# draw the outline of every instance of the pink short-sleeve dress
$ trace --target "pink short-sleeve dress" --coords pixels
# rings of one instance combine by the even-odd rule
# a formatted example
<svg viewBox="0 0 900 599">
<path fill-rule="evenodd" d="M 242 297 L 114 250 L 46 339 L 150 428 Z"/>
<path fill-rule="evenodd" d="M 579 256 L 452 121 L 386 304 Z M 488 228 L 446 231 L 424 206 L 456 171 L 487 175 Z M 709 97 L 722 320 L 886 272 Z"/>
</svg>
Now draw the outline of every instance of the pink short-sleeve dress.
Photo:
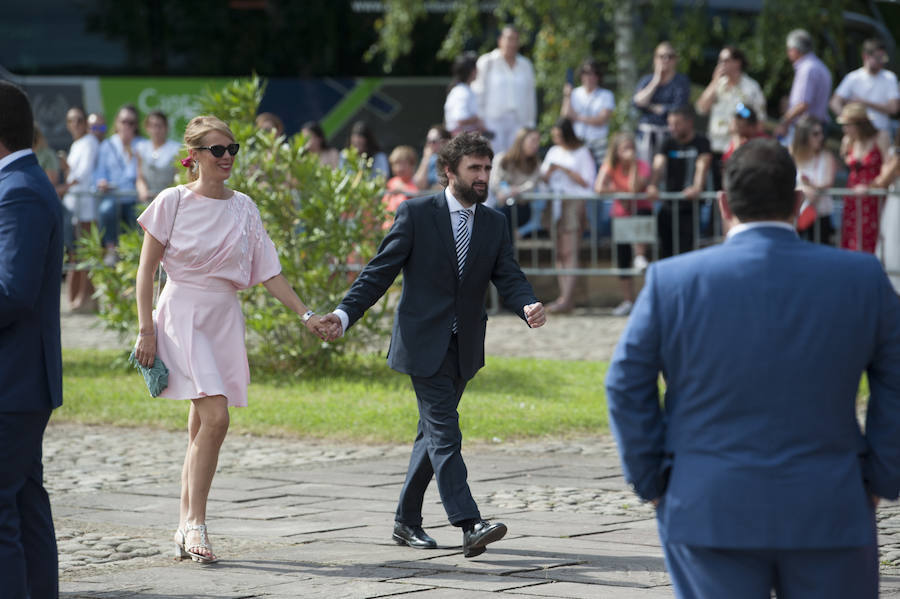
<svg viewBox="0 0 900 599">
<path fill-rule="evenodd" d="M 155 314 L 157 334 L 157 353 L 169 369 L 169 385 L 159 396 L 174 399 L 189 399 L 217 395 L 226 396 L 229 406 L 246 406 L 249 371 L 246 352 L 244 319 L 236 292 L 267 280 L 282 272 L 276 250 L 263 227 L 258 209 L 248 196 L 235 190 L 227 200 L 204 197 L 182 185 L 161 192 L 137 220 L 144 230 L 166 246 L 162 261 L 168 279 L 160 295 Z"/>
</svg>

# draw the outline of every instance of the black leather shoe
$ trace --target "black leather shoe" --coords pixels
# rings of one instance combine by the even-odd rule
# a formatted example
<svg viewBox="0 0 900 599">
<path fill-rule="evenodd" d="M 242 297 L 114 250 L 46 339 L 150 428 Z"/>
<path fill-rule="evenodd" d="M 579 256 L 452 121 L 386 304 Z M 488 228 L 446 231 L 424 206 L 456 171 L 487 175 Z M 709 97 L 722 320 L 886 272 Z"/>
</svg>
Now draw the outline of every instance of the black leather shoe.
<svg viewBox="0 0 900 599">
<path fill-rule="evenodd" d="M 436 549 L 437 545 L 436 541 L 425 533 L 421 526 L 409 526 L 399 522 L 395 522 L 392 538 L 399 545 L 406 545 L 413 548 L 420 549 Z"/>
<path fill-rule="evenodd" d="M 487 544 L 497 541 L 503 538 L 507 532 L 507 528 L 505 524 L 501 523 L 493 523 L 482 520 L 474 525 L 473 530 L 463 532 L 463 547 L 464 557 L 469 558 L 477 556 L 485 552 Z"/>
</svg>

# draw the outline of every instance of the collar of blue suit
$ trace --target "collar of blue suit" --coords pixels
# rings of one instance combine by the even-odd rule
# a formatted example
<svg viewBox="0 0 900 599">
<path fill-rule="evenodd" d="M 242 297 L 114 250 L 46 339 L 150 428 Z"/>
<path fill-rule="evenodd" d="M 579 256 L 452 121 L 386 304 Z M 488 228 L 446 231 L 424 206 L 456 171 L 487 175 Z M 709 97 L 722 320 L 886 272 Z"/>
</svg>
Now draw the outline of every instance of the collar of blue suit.
<svg viewBox="0 0 900 599">
<path fill-rule="evenodd" d="M 33 151 L 29 148 L 24 149 L 16 151 L 9 154 L 0 160 L 0 171 L 13 162 L 18 159 L 33 153 Z"/>
<path fill-rule="evenodd" d="M 731 228 L 726 235 L 726 239 L 730 239 L 744 232 L 761 228 L 776 228 L 796 233 L 794 226 L 788 223 L 781 221 L 752 221 L 754 222 L 741 223 L 736 226 Z"/>
</svg>

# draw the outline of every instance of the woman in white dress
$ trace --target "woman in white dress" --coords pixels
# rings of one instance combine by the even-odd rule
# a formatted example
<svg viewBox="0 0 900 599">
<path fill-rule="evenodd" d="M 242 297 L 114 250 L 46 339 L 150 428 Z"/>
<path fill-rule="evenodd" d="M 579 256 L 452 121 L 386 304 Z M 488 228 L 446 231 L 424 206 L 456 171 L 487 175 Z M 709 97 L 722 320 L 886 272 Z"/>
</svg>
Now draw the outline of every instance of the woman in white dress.
<svg viewBox="0 0 900 599">
<path fill-rule="evenodd" d="M 559 197 L 553 200 L 553 214 L 557 229 L 556 266 L 559 270 L 577 268 L 578 245 L 582 235 L 585 219 L 585 201 L 570 198 L 591 195 L 596 175 L 596 166 L 590 150 L 576 136 L 570 119 L 560 118 L 550 132 L 554 144 L 547 153 L 541 167 L 542 178 Z M 575 274 L 558 275 L 559 297 L 546 307 L 549 312 L 569 312 L 574 306 Z"/>
<path fill-rule="evenodd" d="M 880 173 L 873 183 L 872 187 L 889 188 L 891 192 L 885 199 L 885 204 L 882 210 L 876 254 L 882 262 L 896 292 L 900 295 L 900 131 L 898 131 L 894 144 L 888 151 L 888 159 L 884 164 Z"/>
<path fill-rule="evenodd" d="M 169 384 L 160 397 L 191 401 L 188 422 L 188 446 L 183 466 L 180 517 L 175 537 L 178 557 L 190 557 L 201 564 L 218 561 L 210 545 L 206 528 L 207 500 L 220 449 L 229 425 L 228 406 L 246 406 L 249 371 L 244 340 L 244 322 L 236 292 L 262 282 L 271 294 L 302 318 L 308 329 L 319 335 L 320 319 L 307 309 L 282 274 L 276 250 L 264 229 L 256 204 L 245 194 L 225 187 L 239 147 L 227 125 L 213 116 L 197 116 L 188 124 L 183 138 L 190 157 L 184 161 L 191 170 L 190 183 L 163 190 L 137 220 L 145 231 L 136 286 L 140 330 L 135 352 L 138 361 L 149 368 L 158 354 L 169 369 Z M 152 315 L 153 276 L 161 260 L 169 278 Z"/>
</svg>

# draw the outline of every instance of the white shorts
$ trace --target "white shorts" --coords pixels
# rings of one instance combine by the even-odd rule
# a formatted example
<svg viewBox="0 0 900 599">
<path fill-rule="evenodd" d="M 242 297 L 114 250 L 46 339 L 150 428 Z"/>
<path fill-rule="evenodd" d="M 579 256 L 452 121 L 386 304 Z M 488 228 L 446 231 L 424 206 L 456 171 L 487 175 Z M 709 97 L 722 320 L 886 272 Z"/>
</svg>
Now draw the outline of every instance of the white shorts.
<svg viewBox="0 0 900 599">
<path fill-rule="evenodd" d="M 73 222 L 95 222 L 97 219 L 97 199 L 93 193 L 89 191 L 70 191 L 63 197 L 63 203 L 68 210 L 72 213 Z"/>
</svg>

